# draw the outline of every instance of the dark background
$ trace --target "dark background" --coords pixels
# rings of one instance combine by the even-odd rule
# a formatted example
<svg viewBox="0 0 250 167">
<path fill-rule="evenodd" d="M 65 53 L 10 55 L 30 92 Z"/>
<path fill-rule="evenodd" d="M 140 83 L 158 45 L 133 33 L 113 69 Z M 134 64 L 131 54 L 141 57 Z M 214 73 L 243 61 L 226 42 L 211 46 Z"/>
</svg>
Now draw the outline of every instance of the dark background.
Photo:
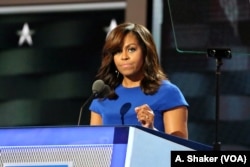
<svg viewBox="0 0 250 167">
<path fill-rule="evenodd" d="M 206 53 L 207 48 L 230 48 L 232 51 L 232 59 L 223 59 L 222 62 L 219 89 L 220 98 L 219 109 L 219 129 L 218 137 L 222 144 L 222 149 L 249 149 L 250 145 L 250 75 L 250 67 L 249 44 L 250 38 L 246 38 L 249 34 L 250 14 L 249 5 L 249 1 L 242 1 L 238 0 L 235 5 L 232 0 L 222 2 L 218 0 L 207 0 L 203 1 L 197 0 L 192 1 L 192 3 L 188 0 L 170 0 L 164 3 L 164 19 L 163 19 L 161 56 L 162 64 L 167 72 L 171 80 L 180 87 L 187 99 L 190 105 L 189 112 L 189 130 L 190 134 L 189 138 L 198 141 L 211 144 L 215 141 L 215 130 L 216 124 L 215 117 L 216 111 L 215 107 L 216 103 L 216 77 L 215 73 L 216 69 L 216 59 L 208 57 Z M 169 4 L 171 11 L 169 11 Z"/>
<path fill-rule="evenodd" d="M 9 14 L 0 16 L 0 97 L 0 112 L 1 116 L 0 126 L 47 125 L 60 125 L 77 124 L 78 120 L 79 111 L 82 104 L 92 92 L 91 88 L 95 75 L 100 64 L 101 51 L 107 32 L 104 30 L 109 27 L 111 19 L 115 18 L 117 22 L 124 22 L 124 10 L 108 10 L 100 11 L 53 12 L 24 14 Z M 29 47 L 27 43 L 21 46 L 18 46 L 19 37 L 16 31 L 22 29 L 24 22 L 28 22 L 30 30 L 34 30 L 34 35 L 32 35 L 33 45 Z M 82 124 L 89 124 L 89 112 L 85 108 Z"/>
<path fill-rule="evenodd" d="M 14 126 L 77 125 L 80 107 L 91 93 L 91 86 L 100 63 L 100 54 L 106 35 L 104 28 L 109 26 L 111 19 L 116 19 L 117 23 L 125 22 L 125 9 L 113 10 L 83 11 L 34 13 L 0 14 L 0 127 Z M 189 139 L 211 145 L 215 140 L 215 75 L 216 63 L 215 59 L 206 57 L 206 49 L 210 47 L 230 47 L 232 51 L 232 59 L 223 60 L 223 64 L 221 69 L 219 139 L 222 143 L 223 149 L 245 150 L 250 148 L 250 97 L 250 75 L 249 70 L 250 66 L 248 29 L 249 23 L 249 1 L 237 1 L 237 8 L 229 4 L 220 5 L 219 0 L 196 0 L 191 3 L 187 0 L 170 0 L 163 3 L 163 19 L 161 27 L 161 64 L 172 82 L 179 86 L 190 105 L 189 112 Z M 24 45 L 19 47 L 17 31 L 22 29 L 24 22 L 28 22 L 31 29 L 35 30 L 32 46 Z M 147 27 L 152 31 L 152 2 L 148 0 Z M 86 106 L 83 113 L 81 125 L 89 125 L 89 112 Z M 232 23 L 226 13 L 234 13 L 239 12 Z M 171 16 L 168 6 L 169 1 L 171 5 Z M 179 51 L 175 48 L 177 43 Z M 205 52 L 199 54 L 195 51 Z"/>
</svg>

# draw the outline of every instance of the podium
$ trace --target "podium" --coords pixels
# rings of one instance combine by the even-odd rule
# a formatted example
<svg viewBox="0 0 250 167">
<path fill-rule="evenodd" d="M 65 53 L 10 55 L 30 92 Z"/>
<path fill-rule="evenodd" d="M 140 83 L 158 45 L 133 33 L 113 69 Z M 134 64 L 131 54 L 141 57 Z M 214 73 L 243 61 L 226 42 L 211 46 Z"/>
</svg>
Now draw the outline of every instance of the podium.
<svg viewBox="0 0 250 167">
<path fill-rule="evenodd" d="M 0 128 L 0 167 L 84 167 L 137 167 L 141 166 L 146 167 L 170 167 L 172 150 L 183 150 L 188 151 L 192 150 L 196 151 L 201 150 L 212 150 L 212 147 L 196 142 L 179 138 L 149 129 L 137 126 L 62 126 L 48 127 L 16 127 Z"/>
</svg>

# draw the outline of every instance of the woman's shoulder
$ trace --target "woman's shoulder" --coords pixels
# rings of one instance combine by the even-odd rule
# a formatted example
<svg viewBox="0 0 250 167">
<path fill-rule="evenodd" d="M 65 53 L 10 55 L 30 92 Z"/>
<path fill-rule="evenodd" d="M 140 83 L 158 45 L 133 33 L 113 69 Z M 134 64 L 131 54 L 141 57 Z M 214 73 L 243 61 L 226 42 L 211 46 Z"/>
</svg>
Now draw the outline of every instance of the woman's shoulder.
<svg viewBox="0 0 250 167">
<path fill-rule="evenodd" d="M 162 80 L 161 88 L 162 87 L 167 87 L 171 88 L 174 87 L 178 87 L 176 85 L 169 80 Z"/>
<path fill-rule="evenodd" d="M 166 91 L 171 92 L 172 91 L 177 92 L 175 91 L 179 92 L 180 90 L 178 86 L 170 81 L 171 80 L 163 80 L 161 85 L 160 88 L 161 91 Z"/>
<path fill-rule="evenodd" d="M 183 94 L 179 87 L 175 84 L 168 80 L 164 80 L 161 85 L 160 90 L 157 92 L 163 96 L 161 97 L 169 98 L 167 99 L 172 99 L 173 102 L 181 104 L 188 105 L 188 103 L 187 103 Z"/>
</svg>

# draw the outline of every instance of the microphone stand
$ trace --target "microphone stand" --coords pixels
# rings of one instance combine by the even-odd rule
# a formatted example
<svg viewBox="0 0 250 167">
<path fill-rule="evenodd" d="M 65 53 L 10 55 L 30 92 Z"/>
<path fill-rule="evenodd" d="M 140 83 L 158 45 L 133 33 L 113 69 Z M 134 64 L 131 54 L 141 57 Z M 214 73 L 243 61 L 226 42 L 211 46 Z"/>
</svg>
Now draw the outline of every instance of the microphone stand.
<svg viewBox="0 0 250 167">
<path fill-rule="evenodd" d="M 82 106 L 81 106 L 79 115 L 78 120 L 78 124 L 77 125 L 79 126 L 81 121 L 82 113 L 85 106 L 93 99 L 97 96 L 97 93 L 92 93 L 90 97 L 86 100 Z"/>
<path fill-rule="evenodd" d="M 223 63 L 222 60 L 224 58 L 230 59 L 232 57 L 230 49 L 207 49 L 208 57 L 212 57 L 216 59 L 216 73 L 215 71 L 216 77 L 216 86 L 215 90 L 216 96 L 216 102 L 215 107 L 216 111 L 215 116 L 215 140 L 213 144 L 213 150 L 216 151 L 220 151 L 221 149 L 221 143 L 218 139 L 219 129 L 219 123 L 220 117 L 219 119 L 220 113 L 220 85 L 221 67 Z"/>
<path fill-rule="evenodd" d="M 128 103 L 123 104 L 120 110 L 121 120 L 123 126 L 125 123 L 124 117 L 127 112 L 128 112 L 131 107 L 131 103 L 127 102 Z"/>
<path fill-rule="evenodd" d="M 121 120 L 123 126 L 124 124 L 124 115 L 121 115 Z"/>
<path fill-rule="evenodd" d="M 215 88 L 216 92 L 216 102 L 215 106 L 216 110 L 215 117 L 215 135 L 214 150 L 217 151 L 221 150 L 221 142 L 218 141 L 219 127 L 219 123 L 220 107 L 220 81 L 221 71 L 220 67 L 221 67 L 223 63 L 221 58 L 217 58 L 216 61 L 216 89 Z"/>
</svg>

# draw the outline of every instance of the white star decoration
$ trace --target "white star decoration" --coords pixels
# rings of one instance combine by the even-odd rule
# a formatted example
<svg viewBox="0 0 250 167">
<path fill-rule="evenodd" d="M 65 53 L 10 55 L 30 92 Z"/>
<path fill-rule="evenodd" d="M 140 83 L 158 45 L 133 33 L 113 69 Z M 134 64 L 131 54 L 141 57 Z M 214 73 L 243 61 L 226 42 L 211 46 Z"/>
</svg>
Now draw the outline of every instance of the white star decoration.
<svg viewBox="0 0 250 167">
<path fill-rule="evenodd" d="M 16 33 L 20 36 L 19 38 L 18 45 L 20 46 L 24 44 L 26 41 L 28 45 L 32 45 L 33 44 L 32 37 L 31 37 L 34 33 L 34 31 L 30 30 L 28 23 L 24 23 L 22 30 L 20 30 Z M 109 27 L 106 27 L 105 30 L 107 34 L 108 35 L 112 29 L 113 30 L 117 25 L 117 23 L 115 19 L 112 19 L 110 23 Z"/>
<path fill-rule="evenodd" d="M 29 27 L 28 23 L 24 23 L 22 30 L 17 32 L 18 35 L 20 36 L 19 39 L 18 45 L 20 46 L 24 44 L 24 42 L 26 42 L 30 45 L 31 45 L 33 44 L 31 36 L 34 32 L 33 31 L 29 29 Z"/>
<path fill-rule="evenodd" d="M 105 31 L 107 32 L 107 36 L 110 32 L 110 31 L 114 29 L 117 25 L 117 23 L 115 19 L 112 19 L 110 23 L 109 27 L 105 28 Z"/>
</svg>

